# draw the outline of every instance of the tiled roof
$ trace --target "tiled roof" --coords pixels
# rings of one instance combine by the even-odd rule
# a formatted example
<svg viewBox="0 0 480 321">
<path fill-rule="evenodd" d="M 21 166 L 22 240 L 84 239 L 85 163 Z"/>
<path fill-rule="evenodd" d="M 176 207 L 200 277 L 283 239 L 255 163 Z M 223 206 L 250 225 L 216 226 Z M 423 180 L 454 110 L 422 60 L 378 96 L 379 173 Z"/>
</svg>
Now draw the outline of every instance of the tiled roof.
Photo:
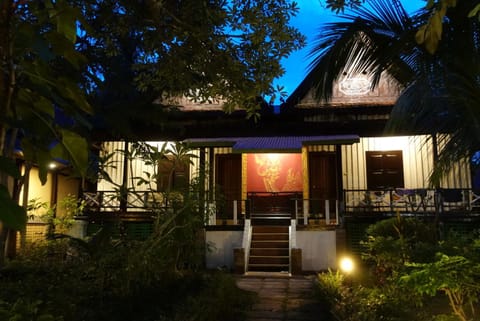
<svg viewBox="0 0 480 321">
<path fill-rule="evenodd" d="M 197 147 L 211 147 L 215 146 L 232 147 L 234 152 L 271 152 L 275 151 L 284 152 L 297 152 L 301 151 L 302 146 L 309 145 L 323 145 L 346 144 L 351 144 L 359 141 L 359 135 L 330 135 L 328 136 L 286 136 L 264 137 L 246 137 L 212 138 L 201 138 L 189 139 L 185 140 L 192 146 Z"/>
</svg>

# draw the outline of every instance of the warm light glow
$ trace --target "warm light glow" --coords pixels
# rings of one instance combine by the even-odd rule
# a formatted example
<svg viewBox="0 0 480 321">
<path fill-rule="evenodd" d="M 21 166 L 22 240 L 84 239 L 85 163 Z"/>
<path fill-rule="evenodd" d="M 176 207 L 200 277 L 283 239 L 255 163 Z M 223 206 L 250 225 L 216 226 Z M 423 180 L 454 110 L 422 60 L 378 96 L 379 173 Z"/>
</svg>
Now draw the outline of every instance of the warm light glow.
<svg viewBox="0 0 480 321">
<path fill-rule="evenodd" d="M 407 136 L 396 136 L 394 137 L 382 137 L 374 138 L 374 149 L 379 151 L 400 150 L 405 150 L 407 149 L 409 145 L 413 143 Z"/>
<path fill-rule="evenodd" d="M 354 263 L 352 259 L 348 257 L 343 257 L 340 261 L 340 269 L 345 273 L 349 274 L 353 272 L 354 268 Z"/>
<path fill-rule="evenodd" d="M 55 169 L 57 166 L 57 164 L 53 162 L 52 162 L 48 164 L 48 168 L 51 169 Z"/>
<path fill-rule="evenodd" d="M 267 158 L 271 161 L 278 161 L 279 157 L 279 155 L 274 153 L 269 153 L 268 155 L 267 153 Z"/>
</svg>

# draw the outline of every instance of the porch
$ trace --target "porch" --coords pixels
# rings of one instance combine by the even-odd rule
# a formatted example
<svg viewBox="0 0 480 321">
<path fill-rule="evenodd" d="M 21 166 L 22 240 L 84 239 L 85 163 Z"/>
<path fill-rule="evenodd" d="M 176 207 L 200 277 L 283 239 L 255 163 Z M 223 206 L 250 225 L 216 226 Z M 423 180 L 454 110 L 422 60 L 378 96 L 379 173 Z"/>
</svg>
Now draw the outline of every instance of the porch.
<svg viewBox="0 0 480 321">
<path fill-rule="evenodd" d="M 398 214 L 412 216 L 430 216 L 439 215 L 458 216 L 480 215 L 480 192 L 466 188 L 433 189 L 423 188 L 408 189 L 404 188 L 396 189 L 372 190 L 362 189 L 344 190 L 338 199 L 314 198 L 304 199 L 302 192 L 249 192 L 246 199 L 225 199 L 217 200 L 206 197 L 198 199 L 206 216 L 206 226 L 244 225 L 245 219 L 251 219 L 253 215 L 274 216 L 285 215 L 290 219 L 296 220 L 298 226 L 310 226 L 314 225 L 329 226 L 341 225 L 344 216 L 390 216 Z M 83 192 L 83 199 L 87 201 L 86 211 L 89 216 L 97 219 L 106 218 L 113 215 L 118 218 L 123 218 L 131 221 L 144 220 L 157 212 L 164 211 L 173 206 L 181 206 L 183 196 L 178 193 L 170 194 L 148 191 L 137 191 L 121 196 L 118 191 Z"/>
<path fill-rule="evenodd" d="M 438 214 L 442 221 L 465 223 L 465 219 L 478 221 L 480 214 L 480 196 L 471 189 L 389 189 L 385 190 L 345 190 L 341 195 L 341 200 L 331 199 L 304 199 L 301 192 L 249 192 L 246 200 L 232 200 L 224 199 L 220 201 L 198 198 L 205 215 L 205 242 L 214 247 L 206 253 L 206 263 L 209 268 L 226 267 L 238 272 L 254 270 L 256 263 L 269 268 L 290 271 L 310 271 L 316 271 L 336 266 L 336 258 L 346 250 L 352 253 L 360 253 L 359 245 L 365 228 L 371 223 L 397 214 L 428 219 L 432 219 Z M 88 215 L 84 219 L 88 221 L 88 231 L 93 232 L 101 226 L 112 226 L 120 222 L 121 230 L 128 238 L 143 239 L 151 233 L 153 217 L 168 212 L 171 207 L 180 206 L 183 199 L 180 195 L 165 195 L 150 191 L 132 192 L 120 197 L 116 191 L 99 191 L 94 193 L 84 193 L 83 197 L 87 202 Z M 286 242 L 284 248 L 266 249 L 272 243 Z M 272 225 L 285 227 L 285 231 L 279 232 L 277 226 L 272 229 Z M 255 240 L 262 243 L 260 247 L 254 244 Z M 269 231 L 265 230 L 262 225 L 267 226 Z"/>
</svg>

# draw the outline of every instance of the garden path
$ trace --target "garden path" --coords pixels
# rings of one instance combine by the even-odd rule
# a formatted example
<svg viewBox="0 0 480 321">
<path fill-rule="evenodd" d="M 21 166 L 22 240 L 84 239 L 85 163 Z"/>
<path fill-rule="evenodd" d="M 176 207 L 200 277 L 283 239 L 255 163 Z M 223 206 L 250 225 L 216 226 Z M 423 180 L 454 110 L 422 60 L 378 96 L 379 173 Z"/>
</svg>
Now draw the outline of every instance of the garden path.
<svg viewBox="0 0 480 321">
<path fill-rule="evenodd" d="M 292 276 L 277 274 L 260 274 L 251 274 L 238 277 L 237 282 L 238 286 L 245 290 L 257 292 L 259 300 L 247 314 L 247 321 L 327 321 L 327 313 L 318 300 L 314 298 L 313 291 L 315 276 Z"/>
</svg>

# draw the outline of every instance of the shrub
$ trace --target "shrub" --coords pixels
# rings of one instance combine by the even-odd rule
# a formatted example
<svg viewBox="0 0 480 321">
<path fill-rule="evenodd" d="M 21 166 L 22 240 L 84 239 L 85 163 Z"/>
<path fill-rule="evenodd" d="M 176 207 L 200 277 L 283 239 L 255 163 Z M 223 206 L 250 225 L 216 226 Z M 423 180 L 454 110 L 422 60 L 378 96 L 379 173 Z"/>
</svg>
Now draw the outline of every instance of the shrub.
<svg viewBox="0 0 480 321">
<path fill-rule="evenodd" d="M 321 301 L 327 303 L 330 310 L 330 319 L 340 321 L 393 321 L 416 320 L 423 320 L 421 316 L 417 311 L 416 302 L 411 296 L 405 296 L 403 291 L 394 286 L 370 287 L 353 282 L 344 277 L 341 273 L 329 271 L 318 275 L 318 290 Z"/>
<path fill-rule="evenodd" d="M 435 237 L 435 231 L 432 225 L 415 218 L 406 218 L 398 216 L 393 218 L 384 220 L 370 226 L 367 230 L 367 240 L 362 242 L 365 250 L 361 257 L 368 263 L 374 266 L 374 273 L 379 284 L 384 284 L 394 273 L 400 273 L 408 262 L 429 262 L 434 258 L 437 248 L 437 243 Z"/>
<path fill-rule="evenodd" d="M 241 320 L 243 316 L 241 312 L 253 302 L 252 295 L 237 288 L 233 277 L 219 272 L 215 273 L 185 269 L 181 271 L 170 264 L 176 260 L 169 258 L 168 252 L 162 253 L 162 246 L 152 248 L 148 242 L 119 241 L 111 242 L 107 237 L 104 242 L 83 245 L 87 254 L 71 257 L 66 254 L 71 251 L 71 247 L 79 245 L 78 241 L 70 239 L 51 240 L 34 246 L 0 270 L 0 320 L 32 320 L 104 321 L 203 320 Z M 100 247 L 96 251 L 87 247 Z"/>
</svg>

